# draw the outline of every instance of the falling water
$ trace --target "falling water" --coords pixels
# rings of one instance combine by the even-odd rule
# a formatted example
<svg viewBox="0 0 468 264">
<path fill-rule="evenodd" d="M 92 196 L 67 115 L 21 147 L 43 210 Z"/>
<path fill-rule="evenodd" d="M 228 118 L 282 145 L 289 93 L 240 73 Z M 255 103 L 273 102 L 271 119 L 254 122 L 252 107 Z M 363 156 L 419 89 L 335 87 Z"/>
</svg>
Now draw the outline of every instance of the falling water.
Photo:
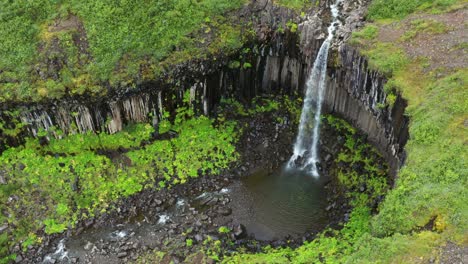
<svg viewBox="0 0 468 264">
<path fill-rule="evenodd" d="M 294 147 L 294 152 L 287 165 L 289 168 L 294 167 L 310 171 L 313 176 L 318 177 L 319 175 L 317 167 L 317 163 L 319 160 L 318 148 L 320 119 L 322 104 L 326 82 L 325 83 L 329 47 L 333 38 L 335 29 L 340 23 L 338 19 L 339 12 L 338 5 L 342 0 L 338 0 L 335 4 L 331 5 L 331 11 L 333 18 L 332 24 L 328 27 L 328 35 L 321 47 L 314 63 L 313 68 L 306 84 L 307 88 L 303 107 L 300 120 L 299 130 Z"/>
</svg>

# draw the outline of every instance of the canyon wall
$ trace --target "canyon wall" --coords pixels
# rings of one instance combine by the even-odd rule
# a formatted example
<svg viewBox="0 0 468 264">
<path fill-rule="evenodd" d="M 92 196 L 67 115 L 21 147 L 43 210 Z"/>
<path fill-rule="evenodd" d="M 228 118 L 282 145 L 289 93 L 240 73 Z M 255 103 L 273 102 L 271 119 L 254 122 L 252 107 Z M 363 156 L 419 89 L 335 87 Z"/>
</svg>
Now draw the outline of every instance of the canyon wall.
<svg viewBox="0 0 468 264">
<path fill-rule="evenodd" d="M 173 83 L 161 82 L 147 83 L 136 89 L 120 91 L 101 98 L 68 98 L 53 102 L 5 107 L 0 112 L 0 119 L 7 123 L 5 127 L 14 128 L 15 119 L 26 125 L 27 133 L 34 136 L 39 136 L 41 131 L 52 131 L 51 134 L 60 137 L 52 128 L 58 128 L 65 133 L 77 133 L 100 132 L 114 133 L 120 131 L 127 123 L 151 121 L 156 127 L 164 111 L 172 111 L 181 103 L 185 91 L 189 91 L 191 99 L 201 113 L 209 115 L 222 97 L 233 96 L 245 103 L 249 103 L 253 97 L 261 95 L 304 95 L 304 84 L 324 37 L 322 29 L 323 24 L 317 15 L 309 18 L 299 26 L 298 32 L 274 33 L 258 42 L 248 45 L 248 52 L 244 51 L 223 60 L 191 62 L 179 66 L 173 72 Z M 350 31 L 345 28 L 353 23 L 345 23 L 344 28 L 337 35 L 337 42 L 342 44 L 332 51 L 328 72 L 328 86 L 324 103 L 324 110 L 342 117 L 366 134 L 370 142 L 374 144 L 387 159 L 394 175 L 404 161 L 404 146 L 408 137 L 408 118 L 404 116 L 406 102 L 398 95 L 394 106 L 386 106 L 386 97 L 383 87 L 386 80 L 381 74 L 368 68 L 367 60 L 356 50 L 342 42 Z M 6 136 L 5 132 L 0 130 L 0 136 Z M 12 110 L 17 111 L 15 115 L 10 114 Z"/>
</svg>

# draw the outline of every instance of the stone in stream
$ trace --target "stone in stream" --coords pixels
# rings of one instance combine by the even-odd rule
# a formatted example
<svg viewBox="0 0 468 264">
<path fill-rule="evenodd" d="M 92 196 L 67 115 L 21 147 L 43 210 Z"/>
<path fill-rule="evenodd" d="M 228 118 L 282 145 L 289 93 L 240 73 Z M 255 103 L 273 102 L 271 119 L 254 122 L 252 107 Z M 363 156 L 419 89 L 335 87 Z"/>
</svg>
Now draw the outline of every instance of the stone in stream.
<svg viewBox="0 0 468 264">
<path fill-rule="evenodd" d="M 233 233 L 236 239 L 238 239 L 243 238 L 246 234 L 246 229 L 244 225 L 240 224 L 238 225 L 236 225 L 233 230 Z"/>
</svg>

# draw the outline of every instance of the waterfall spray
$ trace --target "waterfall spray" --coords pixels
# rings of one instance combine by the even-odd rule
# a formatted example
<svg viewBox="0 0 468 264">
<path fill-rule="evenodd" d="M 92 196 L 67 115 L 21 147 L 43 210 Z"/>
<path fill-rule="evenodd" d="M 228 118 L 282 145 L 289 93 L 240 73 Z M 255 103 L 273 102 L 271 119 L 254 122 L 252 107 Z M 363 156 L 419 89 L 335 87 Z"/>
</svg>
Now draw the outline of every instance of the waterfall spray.
<svg viewBox="0 0 468 264">
<path fill-rule="evenodd" d="M 338 19 L 339 12 L 337 7 L 342 0 L 337 0 L 337 2 L 330 6 L 333 20 L 328 28 L 328 36 L 321 46 L 306 84 L 307 88 L 300 120 L 299 130 L 294 147 L 294 152 L 287 165 L 288 168 L 295 167 L 309 171 L 315 177 L 319 176 L 317 165 L 319 161 L 318 145 L 319 139 L 320 118 L 323 98 L 326 87 L 326 73 L 329 47 L 333 38 L 335 29 L 340 23 Z"/>
</svg>

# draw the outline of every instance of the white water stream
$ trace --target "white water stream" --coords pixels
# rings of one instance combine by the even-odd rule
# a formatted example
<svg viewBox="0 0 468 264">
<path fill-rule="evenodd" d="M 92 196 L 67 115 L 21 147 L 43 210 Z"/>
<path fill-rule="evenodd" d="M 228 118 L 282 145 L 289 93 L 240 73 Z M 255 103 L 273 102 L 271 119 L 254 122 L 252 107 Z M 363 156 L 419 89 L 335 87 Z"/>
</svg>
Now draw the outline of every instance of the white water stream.
<svg viewBox="0 0 468 264">
<path fill-rule="evenodd" d="M 319 177 L 319 173 L 317 167 L 319 160 L 318 146 L 319 138 L 320 119 L 322 104 L 326 87 L 326 73 L 329 47 L 333 38 L 336 27 L 340 25 L 338 6 L 342 0 L 339 0 L 334 4 L 330 6 L 333 20 L 328 28 L 328 36 L 321 46 L 306 84 L 307 88 L 303 107 L 300 120 L 299 131 L 294 146 L 294 152 L 287 165 L 288 168 L 295 168 L 309 171 L 315 177 Z"/>
</svg>

